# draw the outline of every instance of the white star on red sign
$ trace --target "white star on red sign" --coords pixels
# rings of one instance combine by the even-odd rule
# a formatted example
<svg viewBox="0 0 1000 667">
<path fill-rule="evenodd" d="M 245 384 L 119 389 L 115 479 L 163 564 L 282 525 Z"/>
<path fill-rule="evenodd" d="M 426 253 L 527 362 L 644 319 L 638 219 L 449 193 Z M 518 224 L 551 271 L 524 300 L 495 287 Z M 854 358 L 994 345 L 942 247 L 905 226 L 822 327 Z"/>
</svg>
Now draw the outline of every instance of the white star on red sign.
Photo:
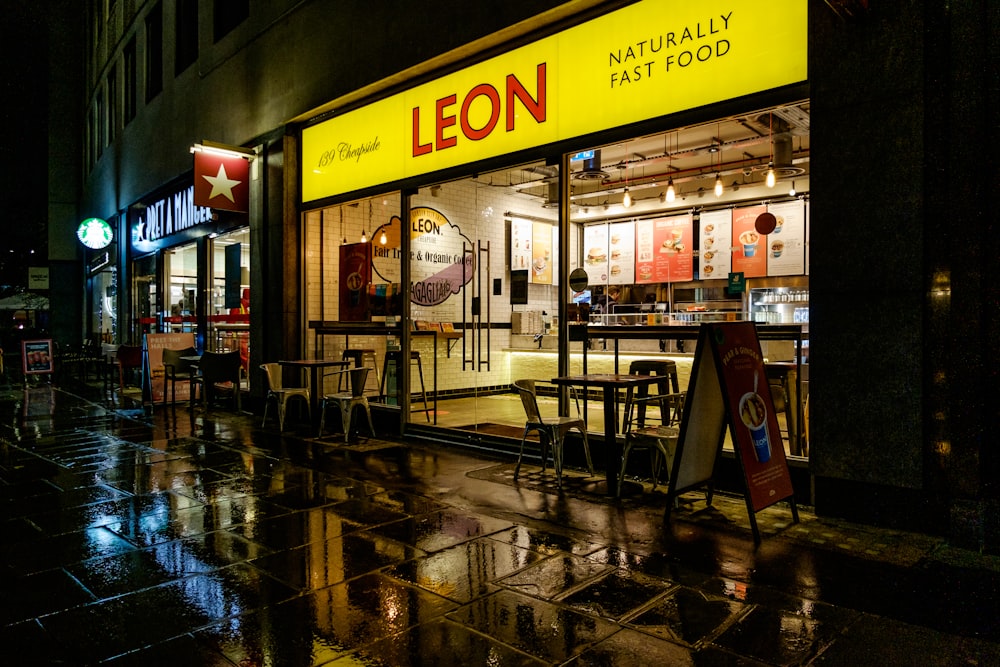
<svg viewBox="0 0 1000 667">
<path fill-rule="evenodd" d="M 220 163 L 218 172 L 216 176 L 203 175 L 202 177 L 212 185 L 212 189 L 209 198 L 209 200 L 221 195 L 225 197 L 235 204 L 235 200 L 232 191 L 235 186 L 243 181 L 229 179 L 224 164 Z"/>
</svg>

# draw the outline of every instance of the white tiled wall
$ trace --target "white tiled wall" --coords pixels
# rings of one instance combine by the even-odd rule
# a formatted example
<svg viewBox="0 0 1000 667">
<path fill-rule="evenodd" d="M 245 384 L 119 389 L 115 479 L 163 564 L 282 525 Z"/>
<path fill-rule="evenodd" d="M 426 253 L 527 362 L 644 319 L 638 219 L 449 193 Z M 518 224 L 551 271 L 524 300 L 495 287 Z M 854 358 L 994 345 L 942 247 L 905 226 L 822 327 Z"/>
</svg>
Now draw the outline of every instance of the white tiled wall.
<svg viewBox="0 0 1000 667">
<path fill-rule="evenodd" d="M 537 203 L 508 194 L 507 189 L 491 185 L 487 177 L 479 180 L 467 179 L 423 189 L 411 199 L 411 206 L 433 208 L 457 227 L 474 246 L 489 247 L 489 253 L 481 255 L 480 264 L 464 294 L 453 295 L 441 304 L 433 307 L 412 305 L 412 319 L 454 323 L 459 331 L 464 320 L 471 325 L 471 296 L 481 295 L 483 310 L 482 324 L 510 324 L 512 310 L 546 312 L 545 320 L 556 314 L 561 289 L 551 285 L 529 285 L 529 305 L 512 307 L 510 303 L 508 229 L 505 212 L 527 212 L 540 216 L 546 213 Z M 340 278 L 338 274 L 339 248 L 344 238 L 356 243 L 363 228 L 371 238 L 377 228 L 398 213 L 399 195 L 392 193 L 386 196 L 306 213 L 304 222 L 306 291 L 304 323 L 310 320 L 337 321 Z M 467 330 L 463 340 L 454 341 L 450 356 L 445 352 L 449 341 L 438 339 L 438 391 L 493 387 L 510 383 L 509 357 L 504 352 L 510 345 L 510 329 L 502 328 L 481 331 Z M 420 351 L 427 387 L 433 384 L 433 338 L 414 336 L 412 349 Z M 380 372 L 386 345 L 385 337 L 351 337 L 350 348 L 375 348 Z M 327 336 L 323 345 L 325 358 L 339 358 L 345 345 L 342 337 Z M 315 354 L 313 333 L 307 330 L 306 351 Z M 500 294 L 493 294 L 495 279 L 500 280 Z M 419 388 L 419 378 L 413 377 L 413 389 Z"/>
</svg>

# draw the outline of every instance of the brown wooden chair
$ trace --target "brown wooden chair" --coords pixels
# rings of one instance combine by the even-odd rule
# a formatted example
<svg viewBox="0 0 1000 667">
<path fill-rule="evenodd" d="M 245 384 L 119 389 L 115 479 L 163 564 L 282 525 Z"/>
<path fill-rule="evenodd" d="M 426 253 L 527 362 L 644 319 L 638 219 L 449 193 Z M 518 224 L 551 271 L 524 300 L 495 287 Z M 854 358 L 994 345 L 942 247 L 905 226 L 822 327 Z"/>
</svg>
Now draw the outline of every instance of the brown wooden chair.
<svg viewBox="0 0 1000 667">
<path fill-rule="evenodd" d="M 143 351 L 140 346 L 124 345 L 120 345 L 117 349 L 114 362 L 118 372 L 119 386 L 120 393 L 124 393 L 126 389 L 126 379 L 135 379 L 135 374 L 139 375 L 138 382 L 135 386 L 142 387 L 142 381 L 141 376 L 143 365 Z"/>
</svg>

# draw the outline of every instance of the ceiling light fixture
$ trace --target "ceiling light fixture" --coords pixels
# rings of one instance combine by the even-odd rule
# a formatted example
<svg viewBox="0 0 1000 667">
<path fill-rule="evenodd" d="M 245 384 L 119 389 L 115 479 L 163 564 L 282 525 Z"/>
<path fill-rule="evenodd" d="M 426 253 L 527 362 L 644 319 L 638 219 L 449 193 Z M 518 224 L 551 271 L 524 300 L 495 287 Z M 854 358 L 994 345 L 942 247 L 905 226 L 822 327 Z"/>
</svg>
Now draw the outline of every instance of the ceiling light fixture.
<svg viewBox="0 0 1000 667">
<path fill-rule="evenodd" d="M 362 230 L 360 242 L 363 243 L 367 243 L 367 238 L 365 230 Z"/>
<path fill-rule="evenodd" d="M 387 237 L 386 233 L 383 228 L 381 233 L 380 240 L 380 244 L 382 245 L 386 245 L 387 243 Z"/>
<path fill-rule="evenodd" d="M 666 193 L 666 201 L 669 203 L 673 203 L 676 197 L 676 193 L 672 177 L 669 175 Z M 668 152 L 668 169 L 672 169 L 672 152 Z M 675 138 L 675 146 L 676 144 L 676 136 Z"/>
<path fill-rule="evenodd" d="M 623 170 L 624 168 L 625 186 L 622 204 L 624 208 L 630 208 L 632 205 L 632 198 L 629 191 L 628 184 L 628 164 L 629 160 L 628 145 L 626 142 L 626 147 Z"/>
<path fill-rule="evenodd" d="M 793 181 L 790 189 L 788 194 L 793 197 L 796 195 L 795 182 Z"/>
<path fill-rule="evenodd" d="M 773 151 L 773 114 L 769 111 L 769 141 L 770 155 L 767 174 L 766 175 L 766 184 L 768 188 L 773 188 L 776 181 L 776 175 L 774 170 Z"/>
<path fill-rule="evenodd" d="M 716 139 L 719 143 L 718 150 L 719 157 L 717 167 L 714 191 L 716 197 L 720 197 L 723 193 L 723 189 L 724 189 L 720 171 L 721 171 L 722 146 L 721 131 L 721 125 L 717 124 L 717 135 Z"/>
</svg>

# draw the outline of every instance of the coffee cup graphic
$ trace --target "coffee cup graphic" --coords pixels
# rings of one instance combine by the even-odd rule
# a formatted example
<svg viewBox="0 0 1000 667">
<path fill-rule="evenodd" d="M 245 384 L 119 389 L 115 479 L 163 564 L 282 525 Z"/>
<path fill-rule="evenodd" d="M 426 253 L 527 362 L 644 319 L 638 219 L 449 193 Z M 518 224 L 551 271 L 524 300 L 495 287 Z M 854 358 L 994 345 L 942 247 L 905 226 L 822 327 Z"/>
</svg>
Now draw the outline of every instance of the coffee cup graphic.
<svg viewBox="0 0 1000 667">
<path fill-rule="evenodd" d="M 743 246 L 743 252 L 745 257 L 753 257 L 756 251 L 759 238 L 759 234 L 753 231 L 744 231 L 739 238 L 740 242 Z"/>
<path fill-rule="evenodd" d="M 776 222 L 774 230 L 773 229 L 772 234 L 776 234 L 781 232 L 783 226 L 784 220 L 783 216 L 777 215 L 779 216 L 775 216 Z"/>
<path fill-rule="evenodd" d="M 739 412 L 741 420 L 748 429 L 753 443 L 754 453 L 759 463 L 769 462 L 771 455 L 771 449 L 767 427 L 767 412 L 765 404 L 761 396 L 755 392 L 748 392 L 741 397 L 739 404 Z"/>
<path fill-rule="evenodd" d="M 780 241 L 772 241 L 771 246 L 772 256 L 776 258 L 780 257 L 783 251 L 784 247 L 784 242 Z"/>
</svg>

